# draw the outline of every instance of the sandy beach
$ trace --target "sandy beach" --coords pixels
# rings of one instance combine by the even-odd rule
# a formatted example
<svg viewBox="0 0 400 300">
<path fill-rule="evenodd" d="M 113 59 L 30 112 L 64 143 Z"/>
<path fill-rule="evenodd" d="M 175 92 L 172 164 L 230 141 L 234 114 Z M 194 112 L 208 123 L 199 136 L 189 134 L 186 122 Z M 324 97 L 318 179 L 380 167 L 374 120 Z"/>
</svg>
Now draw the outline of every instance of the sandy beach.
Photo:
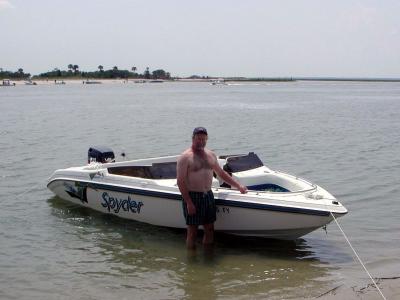
<svg viewBox="0 0 400 300">
<path fill-rule="evenodd" d="M 39 80 L 32 80 L 33 83 L 36 83 L 36 85 L 49 85 L 62 84 L 63 81 L 66 84 L 86 84 L 86 80 L 82 79 L 57 79 L 56 81 L 53 79 L 41 79 Z M 135 81 L 141 80 L 143 79 L 131 79 L 127 80 L 123 79 L 89 79 L 89 82 L 99 82 L 102 84 L 120 84 L 135 83 Z M 15 83 L 16 87 L 18 85 L 25 85 L 29 81 L 23 80 L 10 80 L 11 84 Z M 171 80 L 167 81 L 165 82 L 174 82 Z M 146 82 L 150 81 L 151 80 L 147 80 Z"/>
</svg>

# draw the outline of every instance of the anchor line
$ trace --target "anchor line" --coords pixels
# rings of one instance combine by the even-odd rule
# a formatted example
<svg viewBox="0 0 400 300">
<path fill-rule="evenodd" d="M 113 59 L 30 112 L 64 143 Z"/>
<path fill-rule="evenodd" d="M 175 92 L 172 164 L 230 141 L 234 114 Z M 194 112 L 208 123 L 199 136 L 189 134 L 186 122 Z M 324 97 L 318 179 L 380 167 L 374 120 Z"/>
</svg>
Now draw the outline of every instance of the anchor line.
<svg viewBox="0 0 400 300">
<path fill-rule="evenodd" d="M 383 299 L 387 300 L 386 299 L 381 290 L 378 286 L 373 278 L 367 269 L 365 265 L 359 256 L 349 240 L 346 235 L 344 231 L 337 220 L 332 212 L 330 212 L 335 222 L 340 230 L 346 241 L 349 245 L 355 255 L 367 274 L 370 278 L 376 288 L 379 292 Z"/>
<path fill-rule="evenodd" d="M 40 183 L 36 184 L 32 186 L 23 192 L 15 196 L 17 198 L 18 198 L 31 191 L 40 185 Z"/>
</svg>

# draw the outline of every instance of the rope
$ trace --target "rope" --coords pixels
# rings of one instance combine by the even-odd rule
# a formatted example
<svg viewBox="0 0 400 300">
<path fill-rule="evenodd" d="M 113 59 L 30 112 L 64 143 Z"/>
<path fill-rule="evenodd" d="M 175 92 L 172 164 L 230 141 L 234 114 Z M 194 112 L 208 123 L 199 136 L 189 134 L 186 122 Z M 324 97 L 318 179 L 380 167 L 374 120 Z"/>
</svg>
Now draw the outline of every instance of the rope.
<svg viewBox="0 0 400 300">
<path fill-rule="evenodd" d="M 20 192 L 22 193 L 16 195 L 15 197 L 18 198 L 22 196 L 31 191 L 40 186 L 42 186 L 43 182 L 42 184 L 42 179 L 41 182 L 37 183 L 38 184 L 33 185 L 29 188 L 23 192 Z"/>
<path fill-rule="evenodd" d="M 18 198 L 22 196 L 28 192 L 32 190 L 42 184 L 39 184 L 41 183 L 37 184 L 36 184 L 30 187 L 30 188 L 23 192 L 17 195 L 16 194 L 16 198 Z"/>
<path fill-rule="evenodd" d="M 387 300 L 386 299 L 381 290 L 378 286 L 373 278 L 367 269 L 359 256 L 353 247 L 343 230 L 335 217 L 331 211 L 330 213 L 332 216 L 338 227 L 342 233 L 345 239 L 354 253 L 360 263 L 373 283 L 376 288 L 379 292 L 383 299 Z"/>
</svg>

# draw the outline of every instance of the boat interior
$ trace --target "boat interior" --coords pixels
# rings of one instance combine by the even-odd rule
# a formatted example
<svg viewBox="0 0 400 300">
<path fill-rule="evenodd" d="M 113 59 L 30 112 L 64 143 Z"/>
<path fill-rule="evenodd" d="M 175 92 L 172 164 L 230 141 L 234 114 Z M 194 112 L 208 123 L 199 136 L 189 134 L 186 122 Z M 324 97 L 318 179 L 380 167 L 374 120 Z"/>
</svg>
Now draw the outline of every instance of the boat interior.
<svg viewBox="0 0 400 300">
<path fill-rule="evenodd" d="M 315 188 L 312 184 L 304 180 L 291 175 L 271 170 L 265 166 L 259 158 L 253 151 L 247 154 L 229 155 L 223 155 L 218 157 L 218 161 L 221 167 L 231 176 L 246 186 L 249 190 L 284 193 L 291 192 L 298 192 L 308 190 Z M 178 156 L 172 156 L 158 158 L 107 164 L 107 172 L 112 175 L 132 177 L 158 181 L 161 185 L 163 180 L 172 180 L 177 178 L 177 173 L 176 169 Z M 231 187 L 214 174 L 213 188 L 225 188 L 230 189 Z"/>
</svg>

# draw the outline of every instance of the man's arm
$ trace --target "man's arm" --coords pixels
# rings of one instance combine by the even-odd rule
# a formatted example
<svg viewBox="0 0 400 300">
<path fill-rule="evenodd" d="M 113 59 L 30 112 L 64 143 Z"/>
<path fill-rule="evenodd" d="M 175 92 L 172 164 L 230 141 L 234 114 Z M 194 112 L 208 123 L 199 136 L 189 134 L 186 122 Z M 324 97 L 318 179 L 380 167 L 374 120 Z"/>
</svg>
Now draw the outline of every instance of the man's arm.
<svg viewBox="0 0 400 300">
<path fill-rule="evenodd" d="M 213 156 L 214 158 L 212 166 L 215 173 L 225 182 L 232 186 L 236 187 L 242 194 L 247 193 L 247 188 L 234 179 L 225 171 L 221 168 L 218 162 L 217 158 L 213 152 Z"/>
<path fill-rule="evenodd" d="M 183 154 L 182 154 L 180 158 L 178 159 L 177 164 L 177 183 L 180 191 L 182 195 L 184 201 L 187 206 L 187 210 L 189 215 L 193 215 L 196 213 L 196 209 L 193 203 L 188 191 L 186 182 L 188 175 L 188 159 L 187 155 Z"/>
</svg>

